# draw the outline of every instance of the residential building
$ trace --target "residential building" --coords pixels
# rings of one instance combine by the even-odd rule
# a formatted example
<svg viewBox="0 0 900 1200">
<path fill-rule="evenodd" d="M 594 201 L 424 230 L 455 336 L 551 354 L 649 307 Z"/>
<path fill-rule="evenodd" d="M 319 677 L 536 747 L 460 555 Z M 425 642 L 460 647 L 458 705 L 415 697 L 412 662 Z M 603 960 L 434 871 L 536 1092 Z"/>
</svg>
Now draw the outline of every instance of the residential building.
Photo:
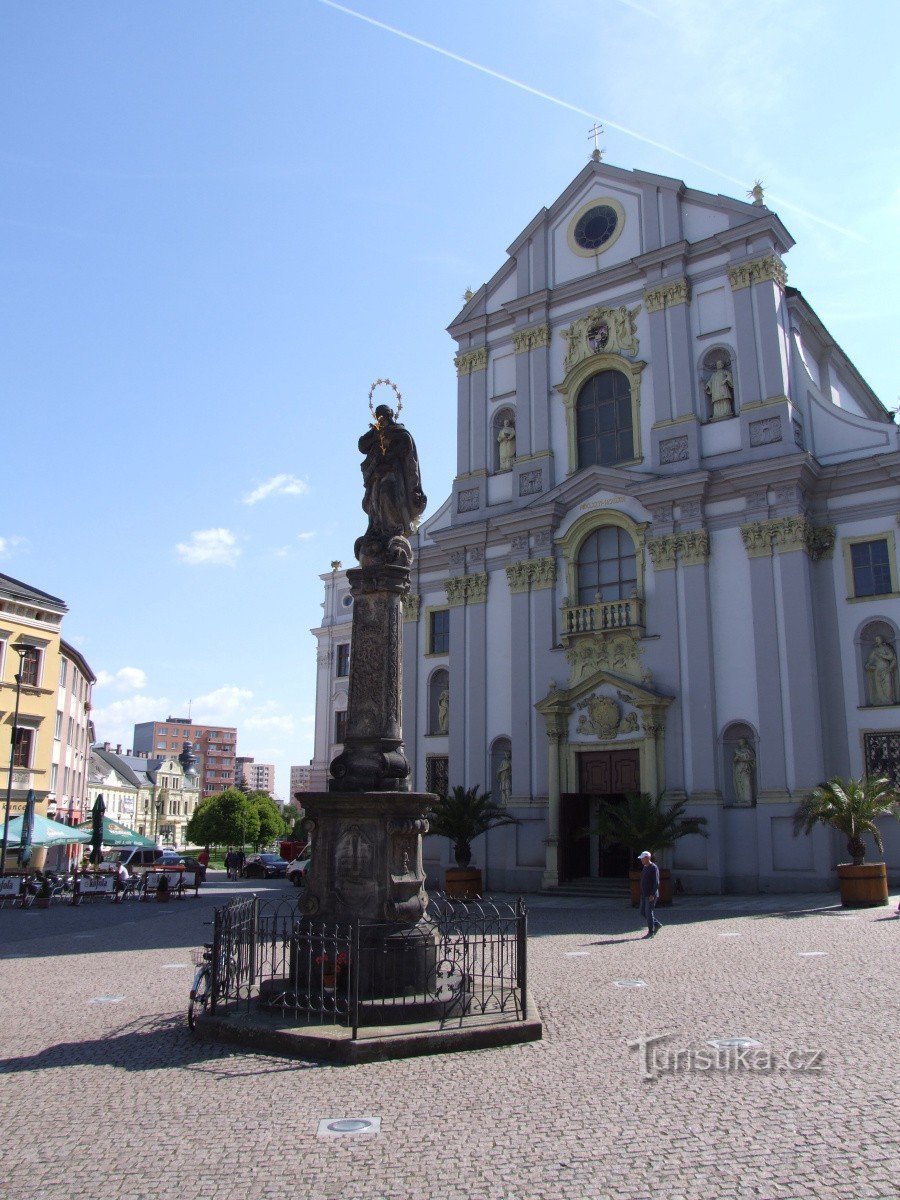
<svg viewBox="0 0 900 1200">
<path fill-rule="evenodd" d="M 103 796 L 107 816 L 162 844 L 182 846 L 187 842 L 186 827 L 200 800 L 198 762 L 190 742 L 185 741 L 179 756 L 122 753 L 120 746 L 113 752 L 109 743 L 91 748 L 88 784 L 88 800 L 91 807 L 99 794 Z"/>
<path fill-rule="evenodd" d="M 34 789 L 38 813 L 58 812 L 58 795 L 80 812 L 83 803 L 85 767 L 93 674 L 80 653 L 61 641 L 61 626 L 67 607 L 63 600 L 9 576 L 0 574 L 0 730 L 0 788 L 5 799 L 9 782 L 10 748 L 12 752 L 11 815 L 22 811 L 29 789 Z M 17 673 L 21 678 L 16 719 Z M 11 740 L 13 724 L 16 728 L 14 746 Z"/>
<path fill-rule="evenodd" d="M 332 571 L 320 576 L 324 586 L 323 617 L 320 626 L 311 631 L 317 642 L 316 704 L 314 742 L 314 757 L 310 764 L 310 791 L 327 791 L 330 761 L 341 751 L 346 721 L 353 598 L 345 572 L 338 561 L 332 563 Z"/>
<path fill-rule="evenodd" d="M 663 860 L 688 892 L 816 890 L 833 887 L 844 844 L 829 828 L 794 838 L 792 818 L 799 798 L 827 777 L 887 773 L 900 784 L 900 585 L 896 549 L 900 480 L 899 428 L 800 291 L 787 285 L 784 259 L 794 240 L 757 188 L 752 203 L 698 191 L 676 179 L 617 168 L 595 158 L 514 239 L 496 274 L 470 297 L 449 328 L 457 344 L 457 472 L 449 497 L 432 511 L 416 533 L 411 595 L 405 606 L 403 727 L 417 791 L 480 784 L 520 820 L 475 843 L 492 889 L 552 890 L 574 879 L 622 878 L 636 848 L 609 847 L 581 834 L 601 810 L 637 790 L 687 801 L 689 814 L 706 818 L 708 837 L 686 837 Z M 314 787 L 324 786 L 340 697 L 335 643 L 348 640 L 346 580 L 334 571 L 325 581 L 325 617 L 320 628 Z M 900 825 L 884 822 L 885 854 L 892 879 L 900 879 Z M 443 839 L 427 838 L 424 849 L 429 875 L 438 879 L 451 851 Z"/>
<path fill-rule="evenodd" d="M 234 727 L 196 725 L 188 718 L 170 716 L 164 721 L 150 721 L 134 725 L 133 746 L 135 753 L 147 753 L 153 756 L 177 754 L 186 740 L 190 743 L 200 765 L 200 785 L 201 797 L 216 794 L 234 785 L 237 731 Z"/>
<path fill-rule="evenodd" d="M 273 796 L 275 789 L 275 765 L 270 763 L 257 763 L 253 757 L 243 756 L 238 756 L 236 760 L 235 777 L 235 786 L 250 791 L 263 791 Z"/>
<path fill-rule="evenodd" d="M 295 801 L 297 792 L 306 792 L 311 790 L 312 764 L 306 764 L 304 765 L 292 765 L 290 768 L 290 782 L 289 795 L 291 803 Z"/>
<path fill-rule="evenodd" d="M 96 678 L 83 656 L 62 638 L 60 644 L 59 678 L 53 740 L 48 815 L 68 824 L 77 824 L 88 816 L 87 781 L 90 747 L 94 737 L 93 725 L 90 717 L 92 688 Z"/>
</svg>

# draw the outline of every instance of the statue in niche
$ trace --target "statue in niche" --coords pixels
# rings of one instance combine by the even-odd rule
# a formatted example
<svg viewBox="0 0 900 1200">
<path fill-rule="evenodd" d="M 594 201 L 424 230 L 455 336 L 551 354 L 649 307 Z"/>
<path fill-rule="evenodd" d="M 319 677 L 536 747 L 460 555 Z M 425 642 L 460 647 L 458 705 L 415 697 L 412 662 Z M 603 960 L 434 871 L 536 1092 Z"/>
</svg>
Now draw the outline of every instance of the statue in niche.
<svg viewBox="0 0 900 1200">
<path fill-rule="evenodd" d="M 449 729 L 449 689 L 443 689 L 439 695 L 438 702 L 438 732 L 442 734 L 448 733 Z"/>
<path fill-rule="evenodd" d="M 414 441 L 404 426 L 396 421 L 395 414 L 387 405 L 380 405 L 374 410 L 375 423 L 359 440 L 359 451 L 366 456 L 361 466 L 365 488 L 362 506 L 370 520 L 366 536 L 386 539 L 410 536 L 426 506 L 426 498 L 422 489 L 418 457 Z"/>
<path fill-rule="evenodd" d="M 499 793 L 500 803 L 504 805 L 510 805 L 512 795 L 511 784 L 511 753 L 507 749 L 497 771 L 497 780 Z"/>
<path fill-rule="evenodd" d="M 865 664 L 868 704 L 873 706 L 892 705 L 897 702 L 896 687 L 897 657 L 892 647 L 880 635 L 875 637 L 874 645 Z"/>
<path fill-rule="evenodd" d="M 712 420 L 720 419 L 734 416 L 733 394 L 733 377 L 730 371 L 726 367 L 724 357 L 720 356 L 715 359 L 715 367 L 705 385 L 705 390 L 709 396 L 712 403 Z"/>
<path fill-rule="evenodd" d="M 732 776 L 735 800 L 735 804 L 741 806 L 752 806 L 755 798 L 755 779 L 756 757 L 746 738 L 741 738 L 732 758 Z"/>
<path fill-rule="evenodd" d="M 497 439 L 499 447 L 499 470 L 503 472 L 512 470 L 516 452 L 516 434 L 515 427 L 509 417 L 505 418 L 502 426 L 497 435 Z"/>
</svg>

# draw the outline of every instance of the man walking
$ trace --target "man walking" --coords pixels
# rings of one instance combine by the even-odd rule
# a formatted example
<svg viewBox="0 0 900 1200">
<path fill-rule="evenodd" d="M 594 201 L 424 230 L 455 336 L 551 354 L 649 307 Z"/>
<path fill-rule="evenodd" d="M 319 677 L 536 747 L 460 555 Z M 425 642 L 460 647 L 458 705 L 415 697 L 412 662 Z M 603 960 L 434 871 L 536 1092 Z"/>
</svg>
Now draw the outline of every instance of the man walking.
<svg viewBox="0 0 900 1200">
<path fill-rule="evenodd" d="M 659 887 L 660 879 L 658 866 L 652 860 L 651 851 L 645 850 L 640 854 L 639 859 L 642 865 L 640 885 L 641 894 L 640 911 L 647 921 L 648 931 L 645 937 L 652 937 L 662 926 L 655 918 L 655 906 L 659 897 Z"/>
</svg>

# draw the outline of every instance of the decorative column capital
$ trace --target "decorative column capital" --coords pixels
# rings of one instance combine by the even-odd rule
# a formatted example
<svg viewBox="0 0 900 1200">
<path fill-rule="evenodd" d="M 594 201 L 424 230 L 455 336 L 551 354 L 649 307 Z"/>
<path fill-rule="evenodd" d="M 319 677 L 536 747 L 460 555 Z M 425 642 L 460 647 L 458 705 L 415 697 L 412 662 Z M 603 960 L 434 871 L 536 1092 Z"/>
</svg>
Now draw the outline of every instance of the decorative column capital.
<svg viewBox="0 0 900 1200">
<path fill-rule="evenodd" d="M 452 607 L 485 602 L 488 584 L 488 574 L 484 573 L 456 576 L 445 580 L 445 588 L 448 600 L 448 605 Z"/>
<path fill-rule="evenodd" d="M 477 371 L 486 370 L 487 364 L 487 349 L 485 345 L 472 350 L 456 353 L 454 360 L 458 376 L 468 375 Z"/>
<path fill-rule="evenodd" d="M 784 265 L 778 255 L 770 254 L 758 258 L 744 261 L 728 268 L 728 278 L 733 291 L 749 287 L 757 283 L 773 281 L 782 289 L 786 286 L 787 274 Z"/>
<path fill-rule="evenodd" d="M 676 565 L 677 541 L 676 535 L 671 534 L 654 537 L 649 537 L 646 541 L 646 546 L 655 571 L 674 569 Z"/>
<path fill-rule="evenodd" d="M 526 592 L 530 589 L 539 590 L 554 587 L 556 580 L 556 561 L 553 556 L 534 559 L 522 560 L 509 564 L 506 568 L 507 576 L 511 593 L 521 593 Z"/>
<path fill-rule="evenodd" d="M 770 556 L 775 548 L 780 554 L 804 551 L 814 563 L 832 557 L 836 536 L 834 526 L 815 526 L 803 514 L 756 522 L 741 526 L 741 532 L 749 557 Z"/>
<path fill-rule="evenodd" d="M 644 293 L 644 302 L 647 313 L 651 313 L 663 310 L 668 307 L 689 303 L 691 294 L 689 281 L 685 278 L 659 284 Z"/>
<path fill-rule="evenodd" d="M 708 531 L 701 529 L 679 533 L 677 537 L 678 549 L 680 560 L 683 566 L 689 566 L 706 564 L 709 560 L 710 552 L 710 540 Z"/>
<path fill-rule="evenodd" d="M 550 343 L 550 325 L 544 324 L 519 330 L 513 333 L 513 343 L 516 355 L 525 353 L 530 350 L 547 347 Z"/>
</svg>

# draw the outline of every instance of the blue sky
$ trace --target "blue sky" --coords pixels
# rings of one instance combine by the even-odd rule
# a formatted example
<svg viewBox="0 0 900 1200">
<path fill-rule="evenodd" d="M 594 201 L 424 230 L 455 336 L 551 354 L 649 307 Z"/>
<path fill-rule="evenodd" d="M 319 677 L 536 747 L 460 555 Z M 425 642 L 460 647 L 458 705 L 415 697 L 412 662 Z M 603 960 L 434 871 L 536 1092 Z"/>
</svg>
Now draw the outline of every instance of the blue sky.
<svg viewBox="0 0 900 1200">
<path fill-rule="evenodd" d="M 641 0 L 366 2 L 339 6 L 319 0 L 35 1 L 0 6 L 0 384 L 7 418 L 0 518 L 0 570 L 66 599 L 64 631 L 101 678 L 93 693 L 98 737 L 130 746 L 133 721 L 182 713 L 191 699 L 196 721 L 238 725 L 240 752 L 278 764 L 277 791 L 286 796 L 288 765 L 311 757 L 320 575 L 336 557 L 351 566 L 353 541 L 364 527 L 356 441 L 368 423 L 368 385 L 387 374 L 403 389 L 406 422 L 417 439 L 431 512 L 444 499 L 454 472 L 456 381 L 447 326 L 468 287 L 476 288 L 502 264 L 505 248 L 543 205 L 549 205 L 587 161 L 592 120 L 603 120 L 606 161 L 683 178 L 691 187 L 743 197 L 757 177 L 798 243 L 787 259 L 788 273 L 888 407 L 896 406 L 900 188 L 895 77 L 900 9 L 877 0 L 847 6 L 834 0 Z"/>
</svg>

